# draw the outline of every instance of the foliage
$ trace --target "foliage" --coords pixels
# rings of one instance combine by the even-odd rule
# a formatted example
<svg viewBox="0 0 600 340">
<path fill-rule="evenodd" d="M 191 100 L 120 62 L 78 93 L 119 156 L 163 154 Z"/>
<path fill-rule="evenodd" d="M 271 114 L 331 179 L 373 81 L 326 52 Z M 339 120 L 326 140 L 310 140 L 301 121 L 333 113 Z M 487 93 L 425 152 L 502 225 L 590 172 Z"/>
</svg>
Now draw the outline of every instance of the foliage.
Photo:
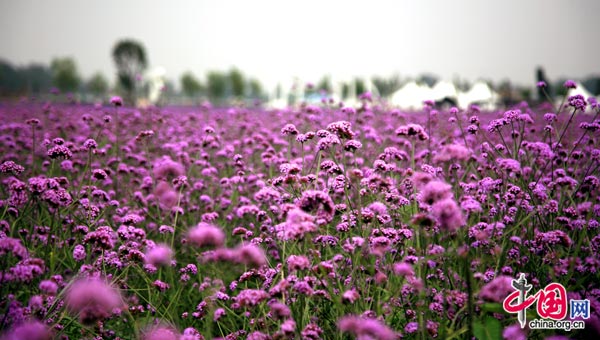
<svg viewBox="0 0 600 340">
<path fill-rule="evenodd" d="M 81 80 L 80 76 L 78 73 L 76 64 L 73 58 L 65 57 L 63 58 L 55 58 L 51 63 L 52 77 L 52 81 L 53 85 L 59 89 L 64 92 L 73 92 L 77 90 L 80 84 Z"/>
<path fill-rule="evenodd" d="M 127 95 L 132 98 L 135 97 L 136 83 L 136 77 L 141 76 L 147 67 L 148 63 L 145 49 L 141 43 L 135 40 L 125 39 L 116 43 L 112 51 L 112 56 L 116 66 L 118 80 L 121 86 L 126 92 Z"/>
</svg>

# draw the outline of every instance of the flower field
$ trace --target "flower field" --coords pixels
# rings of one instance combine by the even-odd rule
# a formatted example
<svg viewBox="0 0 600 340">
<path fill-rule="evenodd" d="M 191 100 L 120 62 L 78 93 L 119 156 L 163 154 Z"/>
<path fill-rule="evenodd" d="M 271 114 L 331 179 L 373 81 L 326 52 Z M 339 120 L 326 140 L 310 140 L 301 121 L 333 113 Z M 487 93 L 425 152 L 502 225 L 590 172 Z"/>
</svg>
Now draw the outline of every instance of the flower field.
<svg viewBox="0 0 600 340">
<path fill-rule="evenodd" d="M 600 336 L 600 134 L 599 105 L 574 95 L 556 109 L 549 104 L 533 107 L 524 102 L 510 110 L 486 112 L 473 105 L 465 110 L 441 108 L 428 101 L 420 112 L 406 112 L 364 100 L 362 107 L 308 106 L 283 110 L 238 107 L 130 108 L 117 98 L 105 106 L 26 102 L 0 104 L 0 339 L 400 339 L 457 339 L 592 338 Z M 503 302 L 515 289 L 510 283 L 522 273 L 532 287 L 531 296 L 553 282 L 563 285 L 568 295 L 547 300 L 541 311 L 534 303 L 524 314 L 528 321 L 556 311 L 554 302 L 589 299 L 589 314 L 583 330 L 521 329 L 517 314 L 504 311 Z"/>
</svg>

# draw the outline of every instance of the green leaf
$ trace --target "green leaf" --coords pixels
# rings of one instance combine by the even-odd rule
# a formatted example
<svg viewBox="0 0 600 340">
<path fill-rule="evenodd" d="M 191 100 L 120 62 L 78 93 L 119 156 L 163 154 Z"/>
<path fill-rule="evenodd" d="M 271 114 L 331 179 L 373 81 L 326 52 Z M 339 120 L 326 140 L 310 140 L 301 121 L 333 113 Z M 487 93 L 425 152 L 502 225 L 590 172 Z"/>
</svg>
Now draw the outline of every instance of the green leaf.
<svg viewBox="0 0 600 340">
<path fill-rule="evenodd" d="M 484 321 L 478 321 L 473 324 L 473 330 L 475 337 L 479 340 L 502 340 L 502 327 L 499 320 L 492 317 L 486 317 Z"/>
<path fill-rule="evenodd" d="M 502 304 L 500 303 L 485 303 L 480 306 L 481 310 L 494 313 L 506 314 L 506 312 L 503 308 Z"/>
</svg>

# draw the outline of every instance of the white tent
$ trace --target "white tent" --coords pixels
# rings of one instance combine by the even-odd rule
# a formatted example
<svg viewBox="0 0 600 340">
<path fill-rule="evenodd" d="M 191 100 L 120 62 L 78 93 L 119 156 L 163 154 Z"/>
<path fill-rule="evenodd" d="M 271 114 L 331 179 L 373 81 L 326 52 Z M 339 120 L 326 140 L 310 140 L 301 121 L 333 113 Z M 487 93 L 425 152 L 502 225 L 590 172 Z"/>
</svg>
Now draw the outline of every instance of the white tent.
<svg viewBox="0 0 600 340">
<path fill-rule="evenodd" d="M 490 88 L 486 83 L 479 81 L 474 84 L 467 92 L 458 92 L 458 105 L 463 108 L 467 107 L 471 104 L 475 103 L 481 106 L 486 109 L 493 109 L 495 108 L 498 97 L 497 93 Z"/>
<path fill-rule="evenodd" d="M 445 99 L 443 98 L 448 98 L 456 100 L 457 98 L 458 92 L 455 85 L 453 83 L 446 81 L 438 81 L 431 90 L 431 99 L 437 101 Z"/>
<path fill-rule="evenodd" d="M 165 84 L 165 80 L 166 72 L 165 67 L 159 66 L 147 72 L 147 76 L 149 87 L 149 91 L 148 98 L 151 103 L 156 103 L 160 97 L 162 91 Z"/>
<path fill-rule="evenodd" d="M 423 102 L 426 100 L 431 100 L 433 94 L 431 88 L 425 85 L 420 85 L 413 81 L 411 81 L 395 92 L 391 97 L 390 102 L 392 105 L 407 109 L 418 109 L 423 107 Z"/>
</svg>

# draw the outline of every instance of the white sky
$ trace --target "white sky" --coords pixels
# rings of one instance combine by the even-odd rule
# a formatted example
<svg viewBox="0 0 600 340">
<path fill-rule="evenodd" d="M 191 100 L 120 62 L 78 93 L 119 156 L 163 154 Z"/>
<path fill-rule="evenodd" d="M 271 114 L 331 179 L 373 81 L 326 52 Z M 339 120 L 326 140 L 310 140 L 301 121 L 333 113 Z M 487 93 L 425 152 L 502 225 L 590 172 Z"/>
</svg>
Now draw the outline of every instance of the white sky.
<svg viewBox="0 0 600 340">
<path fill-rule="evenodd" d="M 115 71 L 111 58 L 111 49 L 119 38 L 135 38 L 145 45 L 151 67 L 162 66 L 167 70 L 167 77 L 178 83 L 179 76 L 188 69 L 202 79 L 208 69 L 226 70 L 235 65 L 246 74 L 257 77 L 270 89 L 279 81 L 287 83 L 296 76 L 303 80 L 316 82 L 325 74 L 341 80 L 356 76 L 389 75 L 398 72 L 403 78 L 429 72 L 450 80 L 456 77 L 472 81 L 481 78 L 497 81 L 508 79 L 521 84 L 534 85 L 534 68 L 541 64 L 550 78 L 565 76 L 576 78 L 600 72 L 599 30 L 595 21 L 600 13 L 600 0 L 508 0 L 491 2 L 482 0 L 342 1 L 311 0 L 295 1 L 273 0 L 169 1 L 147 0 L 112 0 L 96 1 L 74 0 L 0 0 L 0 58 L 19 65 L 35 62 L 49 63 L 53 57 L 75 56 L 80 71 L 86 78 L 98 70 L 112 77 Z"/>
</svg>

